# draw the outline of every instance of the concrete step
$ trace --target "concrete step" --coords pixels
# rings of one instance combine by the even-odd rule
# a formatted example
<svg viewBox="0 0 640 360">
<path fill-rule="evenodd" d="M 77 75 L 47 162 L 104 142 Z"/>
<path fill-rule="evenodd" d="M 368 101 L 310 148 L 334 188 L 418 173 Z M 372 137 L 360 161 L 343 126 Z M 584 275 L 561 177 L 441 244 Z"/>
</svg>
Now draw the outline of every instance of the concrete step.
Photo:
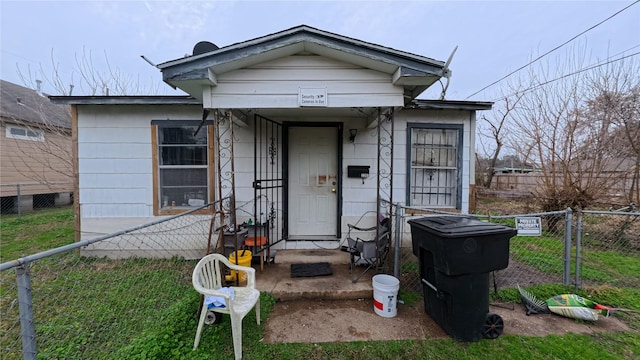
<svg viewBox="0 0 640 360">
<path fill-rule="evenodd" d="M 349 253 L 338 250 L 312 249 L 280 249 L 275 253 L 274 262 L 277 264 L 311 263 L 323 262 L 327 262 L 331 264 L 337 264 L 348 265 L 350 261 Z"/>
<path fill-rule="evenodd" d="M 263 271 L 256 271 L 256 282 L 259 290 L 268 292 L 280 301 L 287 301 L 304 299 L 313 300 L 343 300 L 372 298 L 373 290 L 371 278 L 375 273 L 372 269 L 363 275 L 357 282 L 353 284 L 349 266 L 349 254 L 338 250 L 304 250 L 278 250 L 274 259 L 275 263 L 266 264 Z M 304 277 L 291 278 L 291 263 L 314 263 L 316 262 L 326 262 L 331 263 L 332 275 L 326 276 Z M 357 275 L 364 269 L 358 267 Z"/>
</svg>

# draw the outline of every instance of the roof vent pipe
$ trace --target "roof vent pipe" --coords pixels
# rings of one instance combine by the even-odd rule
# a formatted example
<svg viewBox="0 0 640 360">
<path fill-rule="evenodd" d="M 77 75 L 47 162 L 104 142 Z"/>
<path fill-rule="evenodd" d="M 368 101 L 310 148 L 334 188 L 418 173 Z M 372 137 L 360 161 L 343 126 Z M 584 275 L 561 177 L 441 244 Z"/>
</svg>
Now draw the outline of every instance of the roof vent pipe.
<svg viewBox="0 0 640 360">
<path fill-rule="evenodd" d="M 42 96 L 42 94 L 43 96 L 41 87 L 42 85 L 42 80 L 35 80 L 36 82 L 36 90 L 38 94 Z"/>
</svg>

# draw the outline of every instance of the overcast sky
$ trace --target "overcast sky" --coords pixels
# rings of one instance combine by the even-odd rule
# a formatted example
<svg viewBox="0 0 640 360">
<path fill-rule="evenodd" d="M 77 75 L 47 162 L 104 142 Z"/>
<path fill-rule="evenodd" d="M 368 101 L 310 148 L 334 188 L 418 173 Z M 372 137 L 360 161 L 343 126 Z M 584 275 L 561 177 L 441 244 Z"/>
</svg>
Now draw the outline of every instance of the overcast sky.
<svg viewBox="0 0 640 360">
<path fill-rule="evenodd" d="M 145 93 L 182 95 L 162 82 L 160 72 L 139 56 L 143 55 L 156 64 L 189 55 L 197 41 L 208 40 L 221 47 L 273 33 L 303 24 L 353 38 L 445 61 L 457 45 L 457 50 L 450 67 L 453 73 L 447 96 L 449 100 L 493 100 L 504 81 L 470 98 L 472 94 L 599 23 L 628 6 L 632 6 L 547 56 L 544 60 L 562 58 L 579 48 L 586 53 L 585 67 L 612 57 L 630 56 L 638 62 L 640 49 L 640 3 L 636 1 L 319 1 L 205 1 L 196 2 L 175 1 L 0 1 L 1 47 L 1 79 L 25 85 L 18 72 L 31 79 L 51 77 L 56 67 L 63 84 L 75 83 L 74 95 L 82 95 L 76 61 L 86 54 L 91 54 L 96 72 L 107 73 L 106 57 L 112 70 L 138 84 Z M 436 84 L 437 88 L 424 94 L 421 98 L 437 98 L 441 87 Z M 53 86 L 45 82 L 43 91 L 55 93 Z"/>
</svg>

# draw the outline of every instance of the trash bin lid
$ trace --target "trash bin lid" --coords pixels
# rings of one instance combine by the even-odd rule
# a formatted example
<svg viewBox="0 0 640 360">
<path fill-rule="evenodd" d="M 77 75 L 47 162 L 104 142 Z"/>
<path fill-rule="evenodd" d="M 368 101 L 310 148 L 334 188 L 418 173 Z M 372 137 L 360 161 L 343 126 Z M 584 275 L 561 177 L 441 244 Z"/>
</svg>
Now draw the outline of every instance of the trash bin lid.
<svg viewBox="0 0 640 360">
<path fill-rule="evenodd" d="M 418 219 L 414 219 L 407 221 L 411 226 L 415 226 L 436 235 L 445 238 L 456 238 L 470 236 L 476 236 L 513 233 L 514 236 L 517 230 L 504 225 L 484 222 L 474 218 L 455 216 L 436 216 L 434 217 L 425 217 Z"/>
</svg>

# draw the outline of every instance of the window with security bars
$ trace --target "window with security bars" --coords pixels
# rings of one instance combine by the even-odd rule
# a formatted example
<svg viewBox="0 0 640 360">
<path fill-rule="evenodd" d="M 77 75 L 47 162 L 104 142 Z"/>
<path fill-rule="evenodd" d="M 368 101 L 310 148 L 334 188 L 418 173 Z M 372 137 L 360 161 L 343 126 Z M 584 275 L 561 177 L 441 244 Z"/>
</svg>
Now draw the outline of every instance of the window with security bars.
<svg viewBox="0 0 640 360">
<path fill-rule="evenodd" d="M 196 133 L 198 125 L 178 125 L 174 123 L 168 124 L 158 124 L 157 133 L 157 140 L 158 174 L 160 209 L 167 209 L 182 207 L 195 207 L 200 206 L 208 202 L 209 166 L 208 135 L 207 126 L 203 127 Z"/>
<path fill-rule="evenodd" d="M 459 190 L 458 173 L 459 175 L 461 137 L 462 127 L 436 127 L 432 124 L 409 124 L 409 131 L 409 166 L 410 170 L 408 182 L 409 196 L 408 202 L 410 206 L 423 206 L 456 208 L 458 204 Z"/>
</svg>

